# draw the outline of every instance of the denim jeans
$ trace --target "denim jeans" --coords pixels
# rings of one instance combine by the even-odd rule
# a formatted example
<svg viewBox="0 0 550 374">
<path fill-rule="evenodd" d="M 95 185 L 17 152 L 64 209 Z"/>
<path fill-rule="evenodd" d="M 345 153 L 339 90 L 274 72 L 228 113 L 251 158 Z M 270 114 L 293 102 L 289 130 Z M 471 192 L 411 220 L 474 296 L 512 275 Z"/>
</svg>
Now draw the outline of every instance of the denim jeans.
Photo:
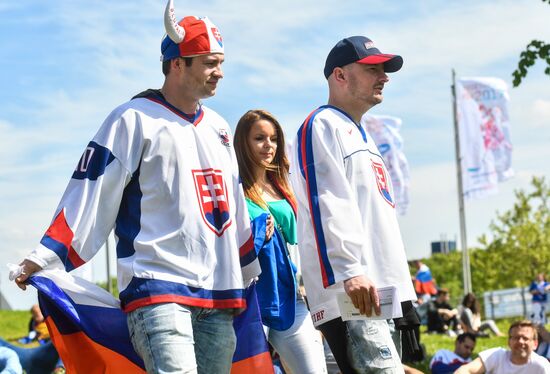
<svg viewBox="0 0 550 374">
<path fill-rule="evenodd" d="M 533 302 L 532 305 L 532 312 L 530 316 L 530 319 L 533 323 L 538 324 L 546 324 L 546 303 L 538 302 Z"/>
<path fill-rule="evenodd" d="M 314 327 L 311 317 L 304 300 L 297 300 L 295 321 L 289 329 L 281 331 L 264 327 L 269 342 L 279 354 L 285 366 L 289 369 L 291 373 L 308 374 L 325 374 L 327 371 L 321 334 Z"/>
<path fill-rule="evenodd" d="M 384 320 L 352 320 L 346 322 L 348 333 L 348 354 L 351 366 L 359 373 L 404 373 L 402 365 L 391 335 L 387 322 Z"/>
<path fill-rule="evenodd" d="M 222 374 L 230 372 L 233 354 L 235 349 L 236 340 L 233 328 L 233 309 L 213 309 L 185 306 L 173 303 L 151 305 L 139 308 L 128 314 L 128 324 L 131 340 L 134 348 L 144 361 L 148 373 L 194 373 L 205 374 L 218 373 Z"/>
<path fill-rule="evenodd" d="M 20 374 L 23 372 L 22 367 L 17 354 L 15 351 L 7 347 L 0 347 L 0 372 L 8 374 Z"/>
</svg>

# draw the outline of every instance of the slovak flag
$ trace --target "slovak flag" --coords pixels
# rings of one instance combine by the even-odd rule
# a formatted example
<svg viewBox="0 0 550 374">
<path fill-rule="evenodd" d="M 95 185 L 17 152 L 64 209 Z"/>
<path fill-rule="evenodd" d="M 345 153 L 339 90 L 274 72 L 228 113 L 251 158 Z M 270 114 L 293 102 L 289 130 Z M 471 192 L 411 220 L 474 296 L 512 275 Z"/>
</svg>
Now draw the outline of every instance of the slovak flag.
<svg viewBox="0 0 550 374">
<path fill-rule="evenodd" d="M 245 290 L 245 294 L 247 305 L 247 309 L 235 318 L 233 323 L 237 340 L 236 348 L 233 359 L 231 374 L 252 374 L 263 373 L 270 374 L 274 373 L 273 365 L 264 331 L 256 294 L 256 286 L 254 282 L 252 285 Z"/>
<path fill-rule="evenodd" d="M 29 279 L 29 283 L 38 289 L 39 304 L 43 313 L 53 342 L 68 372 L 93 374 L 112 373 L 145 373 L 144 363 L 134 350 L 130 339 L 125 314 L 120 308 L 119 302 L 108 292 L 96 285 L 59 269 L 40 271 Z M 237 347 L 233 361 L 232 374 L 265 373 L 274 372 L 261 322 L 254 286 L 246 291 L 248 309 L 235 319 L 234 325 L 237 337 Z"/>
</svg>

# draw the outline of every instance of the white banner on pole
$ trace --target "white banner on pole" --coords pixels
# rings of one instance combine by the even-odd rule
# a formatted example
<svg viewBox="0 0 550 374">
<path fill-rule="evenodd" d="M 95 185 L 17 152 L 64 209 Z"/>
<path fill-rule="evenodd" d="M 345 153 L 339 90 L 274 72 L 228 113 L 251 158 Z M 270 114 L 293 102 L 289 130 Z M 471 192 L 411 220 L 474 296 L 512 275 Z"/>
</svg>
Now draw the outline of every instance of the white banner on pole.
<svg viewBox="0 0 550 374">
<path fill-rule="evenodd" d="M 468 199 L 485 197 L 498 192 L 498 183 L 514 176 L 511 164 L 512 146 L 510 139 L 510 127 L 508 109 L 509 97 L 506 84 L 502 79 L 487 77 L 476 77 L 474 78 L 461 78 L 456 85 L 457 115 L 461 155 L 463 190 L 464 197 Z"/>
<path fill-rule="evenodd" d="M 383 158 L 391 179 L 395 196 L 396 207 L 398 214 L 403 215 L 406 213 L 409 203 L 409 188 L 410 178 L 408 162 L 403 151 L 403 141 L 399 131 L 402 124 L 401 119 L 389 116 L 364 114 L 361 121 L 376 144 Z"/>
</svg>

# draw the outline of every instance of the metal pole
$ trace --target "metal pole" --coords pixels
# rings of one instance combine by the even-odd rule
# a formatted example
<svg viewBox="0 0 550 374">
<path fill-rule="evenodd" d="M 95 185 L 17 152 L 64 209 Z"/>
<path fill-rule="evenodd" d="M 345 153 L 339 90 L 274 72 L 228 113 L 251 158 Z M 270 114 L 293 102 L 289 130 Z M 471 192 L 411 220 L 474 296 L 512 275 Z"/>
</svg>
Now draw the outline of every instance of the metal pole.
<svg viewBox="0 0 550 374">
<path fill-rule="evenodd" d="M 111 234 L 110 232 L 105 243 L 106 253 L 106 267 L 107 291 L 112 294 L 112 285 L 110 279 L 110 238 Z"/>
<path fill-rule="evenodd" d="M 491 319 L 495 320 L 495 310 L 494 312 L 495 307 L 493 297 L 493 292 L 491 292 L 490 297 L 491 313 Z"/>
<path fill-rule="evenodd" d="M 459 134 L 457 112 L 456 84 L 455 79 L 455 72 L 452 68 L 452 87 L 451 87 L 453 99 L 454 133 L 455 131 L 455 152 L 457 175 L 459 210 L 459 215 L 461 236 L 462 254 L 463 276 L 463 286 L 464 294 L 471 292 L 472 288 L 469 255 L 467 243 L 465 213 L 462 175 L 461 158 Z"/>
<path fill-rule="evenodd" d="M 526 300 L 525 293 L 525 288 L 520 288 L 521 297 L 522 299 L 522 303 L 523 317 L 526 318 L 528 317 L 527 310 Z"/>
</svg>

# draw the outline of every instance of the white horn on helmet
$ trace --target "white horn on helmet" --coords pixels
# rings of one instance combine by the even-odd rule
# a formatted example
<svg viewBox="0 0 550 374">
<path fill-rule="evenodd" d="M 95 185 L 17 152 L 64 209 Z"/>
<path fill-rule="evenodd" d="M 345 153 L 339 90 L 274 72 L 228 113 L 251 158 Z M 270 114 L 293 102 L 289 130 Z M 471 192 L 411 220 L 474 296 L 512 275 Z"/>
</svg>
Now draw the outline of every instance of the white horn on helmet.
<svg viewBox="0 0 550 374">
<path fill-rule="evenodd" d="M 176 19 L 173 4 L 173 0 L 169 0 L 166 7 L 164 17 L 164 21 L 165 29 L 167 34 L 173 42 L 177 44 L 183 41 L 185 36 L 185 29 L 179 25 Z"/>
</svg>

